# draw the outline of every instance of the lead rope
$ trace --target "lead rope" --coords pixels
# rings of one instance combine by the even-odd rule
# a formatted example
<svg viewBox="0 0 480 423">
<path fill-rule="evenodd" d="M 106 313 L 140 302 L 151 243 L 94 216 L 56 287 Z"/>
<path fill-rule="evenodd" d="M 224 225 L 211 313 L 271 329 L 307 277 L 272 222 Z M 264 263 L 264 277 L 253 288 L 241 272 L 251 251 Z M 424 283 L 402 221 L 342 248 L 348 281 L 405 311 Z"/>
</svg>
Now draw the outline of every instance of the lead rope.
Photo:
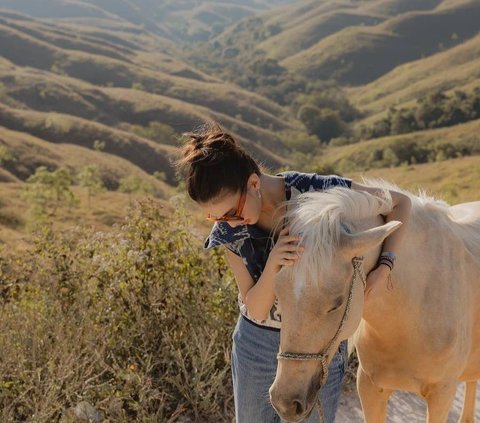
<svg viewBox="0 0 480 423">
<path fill-rule="evenodd" d="M 365 290 L 366 286 L 366 276 L 361 270 L 364 257 L 354 257 L 352 260 L 354 270 L 348 296 L 346 307 L 340 324 L 334 336 L 322 353 L 314 354 L 306 354 L 282 352 L 277 354 L 277 359 L 286 359 L 303 361 L 310 360 L 316 360 L 320 361 L 322 368 L 322 375 L 320 385 L 323 386 L 328 377 L 328 367 L 327 362 L 328 352 L 330 348 L 336 341 L 342 330 L 350 312 L 351 302 L 353 295 L 353 288 L 358 274 L 359 275 Z M 326 423 L 324 412 L 319 396 L 317 396 L 316 406 L 320 419 L 320 423 Z"/>
</svg>

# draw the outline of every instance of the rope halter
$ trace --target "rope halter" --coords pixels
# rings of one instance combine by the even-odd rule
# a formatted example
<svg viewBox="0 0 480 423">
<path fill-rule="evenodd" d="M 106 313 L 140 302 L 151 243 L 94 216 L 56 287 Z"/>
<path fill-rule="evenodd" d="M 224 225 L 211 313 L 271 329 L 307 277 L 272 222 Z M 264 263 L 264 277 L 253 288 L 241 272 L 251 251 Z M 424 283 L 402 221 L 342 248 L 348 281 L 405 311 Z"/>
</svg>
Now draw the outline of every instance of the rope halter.
<svg viewBox="0 0 480 423">
<path fill-rule="evenodd" d="M 350 285 L 347 302 L 341 322 L 334 336 L 330 341 L 322 352 L 318 353 L 301 353 L 279 352 L 277 355 L 277 359 L 281 359 L 303 361 L 310 361 L 308 360 L 320 361 L 322 368 L 322 374 L 320 382 L 320 386 L 324 385 L 328 377 L 328 365 L 327 361 L 329 350 L 335 343 L 344 327 L 349 315 L 353 296 L 353 288 L 358 276 L 359 276 L 363 284 L 364 290 L 366 287 L 366 276 L 362 270 L 363 257 L 354 257 L 352 260 L 353 269 L 354 269 Z M 318 398 L 317 402 L 317 406 L 322 422 L 326 421 L 325 420 L 322 407 Z"/>
</svg>

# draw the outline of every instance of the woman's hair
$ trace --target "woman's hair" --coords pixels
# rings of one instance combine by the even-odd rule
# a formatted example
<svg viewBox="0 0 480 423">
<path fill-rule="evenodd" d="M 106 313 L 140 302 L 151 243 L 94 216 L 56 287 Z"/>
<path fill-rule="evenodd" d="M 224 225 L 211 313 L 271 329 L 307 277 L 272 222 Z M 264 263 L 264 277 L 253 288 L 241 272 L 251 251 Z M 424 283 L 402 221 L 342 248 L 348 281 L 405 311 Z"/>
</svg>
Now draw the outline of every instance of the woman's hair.
<svg viewBox="0 0 480 423">
<path fill-rule="evenodd" d="M 178 169 L 185 175 L 186 187 L 189 195 L 195 202 L 206 202 L 215 198 L 224 191 L 235 193 L 244 189 L 251 173 L 261 174 L 259 166 L 251 156 L 237 144 L 233 137 L 222 128 L 218 123 L 210 122 L 192 132 L 182 134 L 187 139 L 181 151 L 182 156 L 176 163 Z"/>
</svg>

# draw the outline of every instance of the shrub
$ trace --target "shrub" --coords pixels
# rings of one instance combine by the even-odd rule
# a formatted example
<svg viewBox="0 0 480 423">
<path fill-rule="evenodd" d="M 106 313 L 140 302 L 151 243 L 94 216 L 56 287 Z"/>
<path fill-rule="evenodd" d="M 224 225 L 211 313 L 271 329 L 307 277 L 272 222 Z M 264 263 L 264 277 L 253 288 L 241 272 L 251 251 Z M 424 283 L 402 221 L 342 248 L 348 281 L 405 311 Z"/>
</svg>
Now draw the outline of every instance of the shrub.
<svg viewBox="0 0 480 423">
<path fill-rule="evenodd" d="M 0 420 L 4 422 L 22 421 L 51 422 L 63 420 L 75 406 L 91 404 L 111 422 L 172 422 L 183 416 L 199 421 L 230 421 L 232 417 L 232 391 L 229 372 L 230 335 L 236 315 L 234 284 L 223 256 L 217 252 L 205 253 L 189 230 L 189 220 L 180 212 L 168 217 L 163 216 L 157 203 L 149 201 L 132 207 L 124 224 L 107 233 L 84 229 L 56 233 L 46 228 L 38 234 L 34 248 L 18 257 L 1 255 L 0 264 Z"/>
<path fill-rule="evenodd" d="M 72 206 L 77 204 L 77 200 L 70 188 L 72 184 L 72 178 L 67 169 L 60 168 L 50 172 L 45 166 L 41 166 L 36 169 L 35 174 L 31 175 L 26 181 L 27 183 L 23 195 L 29 202 L 31 206 L 30 213 L 33 220 L 43 220 L 48 216 L 54 216 L 58 208 L 62 205 Z"/>
</svg>

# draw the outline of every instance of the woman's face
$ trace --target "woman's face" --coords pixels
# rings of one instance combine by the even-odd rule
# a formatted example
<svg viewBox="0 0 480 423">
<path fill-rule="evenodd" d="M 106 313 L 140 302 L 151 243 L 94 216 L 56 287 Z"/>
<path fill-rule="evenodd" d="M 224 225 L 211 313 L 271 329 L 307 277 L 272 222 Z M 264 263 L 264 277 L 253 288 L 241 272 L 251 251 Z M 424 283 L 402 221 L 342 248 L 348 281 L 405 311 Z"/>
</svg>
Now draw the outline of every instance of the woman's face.
<svg viewBox="0 0 480 423">
<path fill-rule="evenodd" d="M 245 195 L 245 201 L 242 208 L 242 192 L 226 192 L 211 201 L 199 204 L 207 217 L 210 217 L 210 220 L 219 221 L 226 220 L 229 225 L 233 227 L 240 225 L 257 223 L 260 215 L 261 207 L 260 182 L 258 175 L 254 174 L 248 179 Z M 239 219 L 228 220 L 228 217 L 238 215 Z"/>
</svg>

